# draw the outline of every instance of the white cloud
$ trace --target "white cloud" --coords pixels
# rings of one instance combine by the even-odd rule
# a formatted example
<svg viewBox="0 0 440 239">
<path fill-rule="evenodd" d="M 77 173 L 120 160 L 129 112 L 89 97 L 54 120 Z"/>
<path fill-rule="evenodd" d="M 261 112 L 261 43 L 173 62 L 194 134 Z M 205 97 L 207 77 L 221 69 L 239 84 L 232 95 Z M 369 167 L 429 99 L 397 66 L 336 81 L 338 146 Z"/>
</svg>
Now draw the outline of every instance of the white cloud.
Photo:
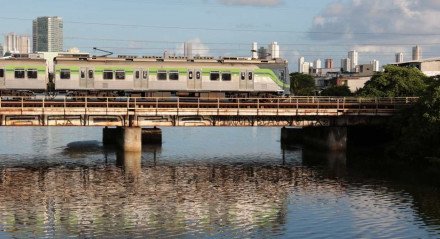
<svg viewBox="0 0 440 239">
<path fill-rule="evenodd" d="M 251 6 L 267 6 L 269 7 L 281 5 L 283 2 L 283 0 L 216 0 L 221 4 L 228 5 L 232 5 Z"/>
<path fill-rule="evenodd" d="M 187 41 L 188 43 L 192 43 L 192 52 L 195 57 L 195 55 L 206 56 L 210 56 L 210 50 L 208 46 L 202 43 L 201 39 L 197 38 L 195 38 Z M 176 53 L 182 55 L 184 54 L 184 43 L 180 44 L 176 47 Z"/>
<path fill-rule="evenodd" d="M 350 41 L 369 40 L 393 40 L 397 41 L 406 40 L 427 40 L 426 35 L 440 32 L 440 24 L 438 24 L 438 19 L 440 15 L 440 0 L 354 0 L 342 1 L 338 0 L 330 4 L 317 16 L 315 16 L 311 29 L 310 38 L 315 39 L 352 40 Z M 439 40 L 439 35 L 429 35 L 430 40 Z"/>
</svg>

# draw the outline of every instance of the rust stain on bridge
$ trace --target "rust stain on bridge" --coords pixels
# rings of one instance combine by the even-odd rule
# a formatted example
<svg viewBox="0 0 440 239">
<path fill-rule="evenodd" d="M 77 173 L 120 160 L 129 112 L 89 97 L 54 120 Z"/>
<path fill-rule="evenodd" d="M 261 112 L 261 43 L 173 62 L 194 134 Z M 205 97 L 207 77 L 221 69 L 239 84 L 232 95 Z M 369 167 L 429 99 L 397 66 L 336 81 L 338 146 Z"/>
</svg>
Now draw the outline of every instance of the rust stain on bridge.
<svg viewBox="0 0 440 239">
<path fill-rule="evenodd" d="M 143 126 L 288 126 L 315 123 L 328 124 L 334 120 L 344 120 L 344 125 L 351 121 L 366 121 L 375 117 L 385 117 L 393 115 L 397 110 L 415 103 L 418 98 L 358 98 L 322 97 L 262 98 L 223 99 L 177 98 L 143 98 L 129 97 L 109 98 L 59 97 L 52 99 L 24 97 L 0 97 L 1 126 L 15 125 L 26 126 L 124 126 L 132 125 Z"/>
</svg>

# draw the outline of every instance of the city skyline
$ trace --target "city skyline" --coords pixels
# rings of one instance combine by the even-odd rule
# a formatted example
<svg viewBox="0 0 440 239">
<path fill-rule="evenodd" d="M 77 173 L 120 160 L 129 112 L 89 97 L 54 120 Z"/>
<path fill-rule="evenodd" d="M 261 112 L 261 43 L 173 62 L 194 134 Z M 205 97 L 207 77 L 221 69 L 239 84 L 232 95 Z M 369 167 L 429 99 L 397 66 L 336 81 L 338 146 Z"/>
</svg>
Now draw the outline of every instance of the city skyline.
<svg viewBox="0 0 440 239">
<path fill-rule="evenodd" d="M 371 1 L 359 0 L 355 1 L 315 0 L 300 3 L 284 1 L 244 0 L 206 0 L 184 1 L 172 0 L 165 3 L 150 1 L 105 1 L 98 0 L 91 2 L 79 0 L 74 3 L 60 2 L 55 4 L 48 0 L 43 0 L 37 4 L 29 0 L 21 0 L 5 6 L 5 13 L 15 12 L 1 15 L 0 32 L 4 35 L 12 31 L 29 36 L 32 32 L 32 19 L 47 15 L 61 16 L 64 20 L 64 50 L 74 47 L 93 54 L 93 47 L 103 48 L 119 54 L 160 55 L 165 51 L 171 54 L 184 55 L 184 42 L 193 42 L 192 54 L 216 56 L 251 56 L 252 43 L 257 41 L 259 46 L 266 46 L 272 42 L 279 42 L 281 56 L 289 61 L 291 68 L 295 70 L 298 57 L 303 56 L 311 61 L 318 59 L 332 59 L 336 61 L 347 57 L 347 51 L 354 50 L 359 52 L 359 64 L 368 63 L 375 58 L 384 64 L 395 62 L 395 53 L 403 52 L 406 61 L 411 59 L 413 45 L 420 45 L 423 49 L 423 58 L 438 57 L 437 27 L 430 29 L 425 26 L 433 13 L 440 12 L 440 7 L 433 1 L 427 1 L 421 4 L 403 0 L 380 4 L 372 4 L 377 12 L 390 13 L 381 15 L 380 19 L 393 17 L 398 13 L 405 13 L 393 21 L 379 21 L 367 13 L 373 7 L 368 5 Z M 12 10 L 20 4 L 28 5 L 30 10 L 23 14 Z M 408 13 L 414 15 L 412 23 L 408 23 Z M 396 27 L 401 23 L 407 23 L 405 27 Z M 118 9 L 118 15 L 113 14 Z"/>
</svg>

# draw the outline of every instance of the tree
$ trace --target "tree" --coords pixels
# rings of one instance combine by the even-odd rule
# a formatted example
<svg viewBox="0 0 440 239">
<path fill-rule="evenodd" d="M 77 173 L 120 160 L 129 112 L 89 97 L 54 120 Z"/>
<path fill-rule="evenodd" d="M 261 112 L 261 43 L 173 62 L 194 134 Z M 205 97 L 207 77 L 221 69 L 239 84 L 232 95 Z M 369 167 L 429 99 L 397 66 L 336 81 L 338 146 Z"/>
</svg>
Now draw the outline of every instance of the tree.
<svg viewBox="0 0 440 239">
<path fill-rule="evenodd" d="M 291 86 L 291 91 L 294 95 L 299 96 L 308 96 L 315 95 L 315 82 L 312 76 L 305 74 L 295 72 L 290 74 Z"/>
<path fill-rule="evenodd" d="M 332 86 L 323 90 L 321 93 L 321 96 L 352 96 L 352 94 L 348 86 L 344 85 L 340 86 Z"/>
<path fill-rule="evenodd" d="M 403 111 L 394 117 L 391 126 L 398 139 L 394 146 L 396 154 L 402 158 L 417 160 L 424 157 L 440 157 L 440 77 L 434 77 L 427 82 L 431 83 L 422 96 L 421 96 L 416 105 Z"/>
<path fill-rule="evenodd" d="M 420 96 L 424 91 L 427 87 L 427 78 L 421 71 L 416 68 L 399 67 L 393 65 L 385 66 L 385 72 L 380 72 L 375 74 L 370 81 L 366 82 L 365 86 L 361 90 L 357 93 L 362 96 L 377 97 L 401 97 Z"/>
</svg>

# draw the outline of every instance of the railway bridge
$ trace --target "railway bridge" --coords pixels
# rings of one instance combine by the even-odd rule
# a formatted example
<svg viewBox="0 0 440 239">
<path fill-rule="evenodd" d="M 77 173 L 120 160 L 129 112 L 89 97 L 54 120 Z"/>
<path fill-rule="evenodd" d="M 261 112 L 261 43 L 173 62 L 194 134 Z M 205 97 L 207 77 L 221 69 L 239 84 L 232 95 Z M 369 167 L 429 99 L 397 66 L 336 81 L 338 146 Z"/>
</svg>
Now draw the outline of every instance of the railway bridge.
<svg viewBox="0 0 440 239">
<path fill-rule="evenodd" d="M 58 96 L 50 99 L 43 96 L 23 97 L 1 96 L 0 101 L 0 126 L 99 126 L 106 127 L 117 126 L 129 130 L 144 127 L 185 126 L 275 126 L 283 127 L 292 126 L 342 126 L 362 124 L 368 124 L 376 120 L 391 116 L 397 111 L 416 102 L 418 98 L 364 98 L 342 97 L 299 97 L 277 98 L 236 98 L 232 99 L 210 98 L 186 98 L 170 97 L 166 98 L 156 97 L 107 97 L 102 98 L 90 97 L 78 97 Z M 121 130 L 114 131 L 107 127 L 104 131 L 104 140 L 113 138 L 125 137 Z"/>
<path fill-rule="evenodd" d="M 205 99 L 197 98 L 151 98 L 129 97 L 108 98 L 84 97 L 58 97 L 51 99 L 43 97 L 9 97 L 1 96 L 0 101 L 0 126 L 138 126 L 142 127 L 161 126 L 291 126 L 315 123 L 339 125 L 358 124 L 379 117 L 387 117 L 392 115 L 398 110 L 413 104 L 417 101 L 417 98 L 362 98 L 340 97 L 306 97 L 272 98 Z"/>
</svg>

